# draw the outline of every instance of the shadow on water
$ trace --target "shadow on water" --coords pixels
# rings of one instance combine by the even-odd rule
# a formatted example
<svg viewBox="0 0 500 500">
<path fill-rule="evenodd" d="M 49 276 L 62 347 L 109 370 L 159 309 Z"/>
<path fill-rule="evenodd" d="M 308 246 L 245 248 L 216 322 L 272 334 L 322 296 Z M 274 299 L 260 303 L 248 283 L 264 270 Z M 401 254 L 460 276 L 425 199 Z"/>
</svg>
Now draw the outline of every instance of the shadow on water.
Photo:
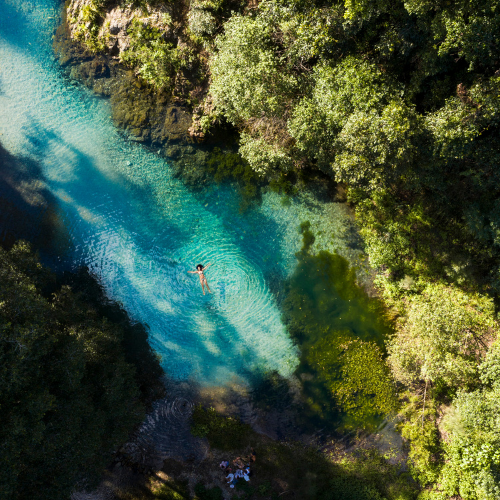
<svg viewBox="0 0 500 500">
<path fill-rule="evenodd" d="M 70 219 L 78 218 L 78 214 L 68 217 L 68 212 L 89 205 L 89 198 L 118 199 L 121 208 L 128 203 L 137 204 L 147 201 L 148 212 L 140 211 L 131 206 L 130 211 L 135 214 L 133 218 L 124 217 L 105 203 L 100 205 L 100 216 L 109 217 L 108 209 L 116 219 L 113 223 L 119 222 L 135 241 L 131 244 L 144 245 L 144 233 L 138 235 L 137 228 L 154 230 L 153 223 L 160 217 L 155 213 L 160 209 L 152 203 L 149 190 L 129 183 L 123 178 L 110 180 L 99 171 L 92 159 L 76 148 L 66 143 L 52 131 L 43 130 L 32 123 L 36 128 L 28 138 L 27 152 L 38 158 L 45 159 L 45 145 L 57 143 L 68 151 L 68 156 L 73 156 L 75 166 L 69 174 L 74 180 L 77 176 L 80 188 L 71 193 L 72 202 L 61 209 L 57 199 L 48 188 L 39 164 L 29 158 L 16 158 L 1 146 L 0 151 L 0 181 L 1 197 L 0 224 L 3 244 L 10 247 L 17 239 L 27 239 L 46 254 L 49 260 L 56 262 L 67 254 L 70 237 L 65 226 L 74 229 Z M 241 352 L 242 338 L 237 329 L 215 311 L 208 310 L 208 315 L 224 334 L 219 343 L 227 368 L 243 375 L 251 373 L 251 361 L 260 356 L 247 345 L 245 354 Z M 220 363 L 220 353 L 210 351 L 203 342 L 203 336 L 198 332 L 199 339 L 195 348 L 197 357 L 205 362 L 200 367 L 199 379 L 209 378 L 211 367 Z M 175 349 L 169 351 L 156 345 L 155 339 L 150 339 L 151 344 L 169 358 L 165 360 L 169 365 L 184 362 Z M 78 279 L 62 278 L 66 282 L 78 288 L 88 281 L 98 288 L 96 278 L 88 279 L 77 270 Z M 175 228 L 170 228 L 169 242 L 173 245 L 182 245 L 185 235 Z M 166 313 L 161 317 L 166 327 L 179 328 L 177 314 Z M 133 294 L 139 298 L 141 292 L 136 283 L 122 276 L 122 285 L 134 290 Z M 52 181 L 50 182 L 52 189 L 67 185 L 64 181 Z M 196 335 L 196 325 L 186 324 L 189 330 Z M 60 262 L 60 271 L 68 270 L 68 266 Z M 124 199 L 124 191 L 131 194 L 131 200 Z M 93 186 L 87 190 L 81 188 L 82 183 Z M 85 284 L 86 294 L 91 296 L 88 291 L 91 287 Z M 95 203 L 92 211 L 97 214 Z M 98 296 L 103 294 L 100 287 Z"/>
<path fill-rule="evenodd" d="M 197 198 L 199 202 L 205 205 L 207 210 L 222 220 L 225 231 L 231 235 L 231 239 L 237 244 L 244 257 L 258 269 L 263 270 L 266 277 L 272 278 L 274 273 L 278 272 L 279 266 L 277 265 L 283 252 L 283 234 L 284 228 L 260 211 L 258 206 L 249 207 L 245 212 L 241 213 L 238 208 L 242 194 L 235 195 L 231 184 L 213 184 L 203 193 L 197 193 Z M 262 237 L 262 232 L 265 227 L 265 237 Z M 237 261 L 233 265 L 238 266 Z"/>
<path fill-rule="evenodd" d="M 10 248 L 16 240 L 23 239 L 30 241 L 44 256 L 52 255 L 56 249 L 60 251 L 67 241 L 67 236 L 60 217 L 60 208 L 57 200 L 46 186 L 39 164 L 29 158 L 16 157 L 11 154 L 0 144 L 0 242 L 4 248 Z"/>
<path fill-rule="evenodd" d="M 32 122 L 30 134 L 26 136 L 29 154 L 44 160 L 54 149 L 59 152 L 61 166 L 55 177 L 48 181 L 51 191 L 58 193 L 65 204 L 65 210 L 72 215 L 66 214 L 65 222 L 72 223 L 81 220 L 93 225 L 96 232 L 106 232 L 116 225 L 129 238 L 132 246 L 139 247 L 153 245 L 157 235 L 162 232 L 165 240 L 175 248 L 182 245 L 189 237 L 183 230 L 171 223 L 167 225 L 162 217 L 162 209 L 154 200 L 151 187 L 132 182 L 116 170 L 109 172 L 101 171 L 92 157 L 70 143 L 54 132 Z"/>
<path fill-rule="evenodd" d="M 196 343 L 188 346 L 190 351 L 185 353 L 181 341 L 174 344 L 170 342 L 166 345 L 158 338 L 151 338 L 151 345 L 162 357 L 162 365 L 168 366 L 168 372 L 174 371 L 177 375 L 176 380 L 186 380 L 190 376 L 199 381 L 213 380 L 214 370 L 220 367 L 234 375 L 238 375 L 244 378 L 251 374 L 253 362 L 260 357 L 258 352 L 246 343 L 244 338 L 238 330 L 226 319 L 215 311 L 208 314 L 208 320 L 217 327 L 215 337 L 211 337 L 208 343 L 204 335 L 197 328 L 196 323 L 186 322 L 179 326 L 179 320 L 176 314 L 165 314 L 162 318 L 166 330 L 184 328 L 184 336 L 196 336 Z M 241 345 L 246 345 L 243 351 Z"/>
</svg>

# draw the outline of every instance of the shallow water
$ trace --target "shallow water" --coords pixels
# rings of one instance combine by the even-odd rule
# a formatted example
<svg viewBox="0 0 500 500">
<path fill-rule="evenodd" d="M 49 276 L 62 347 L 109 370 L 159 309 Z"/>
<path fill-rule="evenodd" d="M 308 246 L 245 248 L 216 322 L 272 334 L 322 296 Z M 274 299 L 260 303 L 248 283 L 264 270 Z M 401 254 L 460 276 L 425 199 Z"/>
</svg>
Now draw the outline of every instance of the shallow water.
<svg viewBox="0 0 500 500">
<path fill-rule="evenodd" d="M 149 325 L 152 345 L 161 356 L 163 367 L 170 376 L 179 380 L 191 379 L 205 385 L 225 385 L 246 382 L 254 372 L 275 371 L 287 378 L 299 365 L 299 354 L 282 323 L 276 297 L 269 290 L 293 273 L 296 263 L 295 254 L 302 245 L 298 229 L 301 221 L 310 220 L 317 239 L 316 248 L 336 249 L 348 256 L 355 257 L 359 251 L 349 249 L 347 214 L 342 206 L 332 203 L 321 204 L 310 198 L 292 199 L 288 204 L 276 193 L 265 193 L 262 204 L 241 214 L 239 195 L 230 185 L 211 186 L 195 194 L 173 177 L 166 161 L 137 144 L 127 141 L 114 127 L 110 119 L 109 104 L 65 78 L 52 55 L 51 38 L 59 19 L 60 2 L 56 0 L 0 0 L 0 142 L 9 154 L 22 162 L 38 165 L 38 177 L 18 180 L 15 187 L 25 204 L 35 206 L 40 202 L 35 193 L 48 192 L 52 200 L 50 209 L 64 228 L 55 241 L 55 251 L 44 254 L 44 261 L 59 269 L 87 265 L 100 279 L 110 297 L 120 302 L 134 319 Z M 213 263 L 206 274 L 214 295 L 202 296 L 198 277 L 186 273 L 199 263 Z M 30 183 L 38 186 L 36 191 L 24 188 Z M 2 197 L 11 196 L 3 186 Z M 39 224 L 34 224 L 33 233 L 39 231 Z"/>
</svg>

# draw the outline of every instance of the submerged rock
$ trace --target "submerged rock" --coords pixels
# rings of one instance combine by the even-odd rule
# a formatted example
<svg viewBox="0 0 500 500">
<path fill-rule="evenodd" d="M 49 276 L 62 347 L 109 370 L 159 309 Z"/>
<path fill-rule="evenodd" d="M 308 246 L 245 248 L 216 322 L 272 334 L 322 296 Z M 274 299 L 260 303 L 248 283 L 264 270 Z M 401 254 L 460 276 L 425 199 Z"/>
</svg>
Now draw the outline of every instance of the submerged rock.
<svg viewBox="0 0 500 500">
<path fill-rule="evenodd" d="M 167 107 L 165 119 L 164 123 L 163 136 L 171 140 L 179 140 L 190 133 L 188 132 L 192 122 L 192 118 L 191 113 L 181 106 L 172 105 Z"/>
</svg>

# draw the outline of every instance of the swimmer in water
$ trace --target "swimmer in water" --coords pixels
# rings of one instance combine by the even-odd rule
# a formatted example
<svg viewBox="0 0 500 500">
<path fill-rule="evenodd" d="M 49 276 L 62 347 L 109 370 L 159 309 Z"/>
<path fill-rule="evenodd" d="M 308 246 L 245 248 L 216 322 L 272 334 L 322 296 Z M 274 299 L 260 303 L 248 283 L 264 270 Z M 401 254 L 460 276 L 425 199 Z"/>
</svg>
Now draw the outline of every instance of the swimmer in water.
<svg viewBox="0 0 500 500">
<path fill-rule="evenodd" d="M 211 291 L 208 285 L 208 283 L 203 271 L 208 268 L 211 264 L 210 262 L 208 265 L 204 266 L 200 264 L 199 263 L 196 267 L 197 271 L 188 271 L 188 273 L 194 274 L 198 274 L 199 276 L 200 281 L 203 293 L 205 296 L 204 284 L 206 287 L 210 294 L 212 292 Z"/>
</svg>

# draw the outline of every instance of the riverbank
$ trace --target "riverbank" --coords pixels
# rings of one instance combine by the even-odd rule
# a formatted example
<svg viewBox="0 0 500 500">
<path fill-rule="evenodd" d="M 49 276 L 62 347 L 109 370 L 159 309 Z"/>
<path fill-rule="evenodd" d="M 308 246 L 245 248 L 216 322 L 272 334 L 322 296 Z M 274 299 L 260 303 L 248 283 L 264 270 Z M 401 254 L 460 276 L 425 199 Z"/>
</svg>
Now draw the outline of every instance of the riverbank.
<svg viewBox="0 0 500 500">
<path fill-rule="evenodd" d="M 341 441 L 331 441 L 320 448 L 316 445 L 290 441 L 280 442 L 253 431 L 249 425 L 242 424 L 237 417 L 224 417 L 212 409 L 195 406 L 189 412 L 187 420 L 200 448 L 206 449 L 203 455 L 192 454 L 182 461 L 178 458 L 166 458 L 155 467 L 146 472 L 130 460 L 121 456 L 111 465 L 101 486 L 91 494 L 78 493 L 72 496 L 72 500 L 89 500 L 118 499 L 122 500 L 171 499 L 225 500 L 234 499 L 247 499 L 264 500 L 285 497 L 303 500 L 352 499 L 360 500 L 376 498 L 397 499 L 413 499 L 417 491 L 416 486 L 404 471 L 404 462 L 394 449 L 377 449 L 377 443 L 360 436 Z M 224 460 L 233 461 L 236 457 L 249 455 L 251 449 L 256 450 L 255 462 L 251 462 L 250 482 L 240 481 L 233 490 L 225 482 L 225 474 L 218 465 Z"/>
<path fill-rule="evenodd" d="M 93 54 L 85 45 L 73 38 L 71 29 L 75 27 L 68 23 L 68 11 L 64 8 L 62 22 L 58 27 L 53 40 L 54 52 L 60 64 L 64 69 L 68 77 L 85 85 L 97 94 L 110 99 L 112 118 L 116 126 L 123 130 L 128 138 L 152 148 L 170 159 L 173 167 L 187 178 L 191 177 L 195 181 L 203 181 L 200 176 L 190 173 L 206 161 L 210 147 L 193 147 L 200 139 L 190 131 L 192 123 L 192 107 L 188 106 L 184 96 L 173 96 L 170 89 L 156 89 L 136 76 L 133 70 L 125 66 L 115 57 L 108 53 Z"/>
</svg>

